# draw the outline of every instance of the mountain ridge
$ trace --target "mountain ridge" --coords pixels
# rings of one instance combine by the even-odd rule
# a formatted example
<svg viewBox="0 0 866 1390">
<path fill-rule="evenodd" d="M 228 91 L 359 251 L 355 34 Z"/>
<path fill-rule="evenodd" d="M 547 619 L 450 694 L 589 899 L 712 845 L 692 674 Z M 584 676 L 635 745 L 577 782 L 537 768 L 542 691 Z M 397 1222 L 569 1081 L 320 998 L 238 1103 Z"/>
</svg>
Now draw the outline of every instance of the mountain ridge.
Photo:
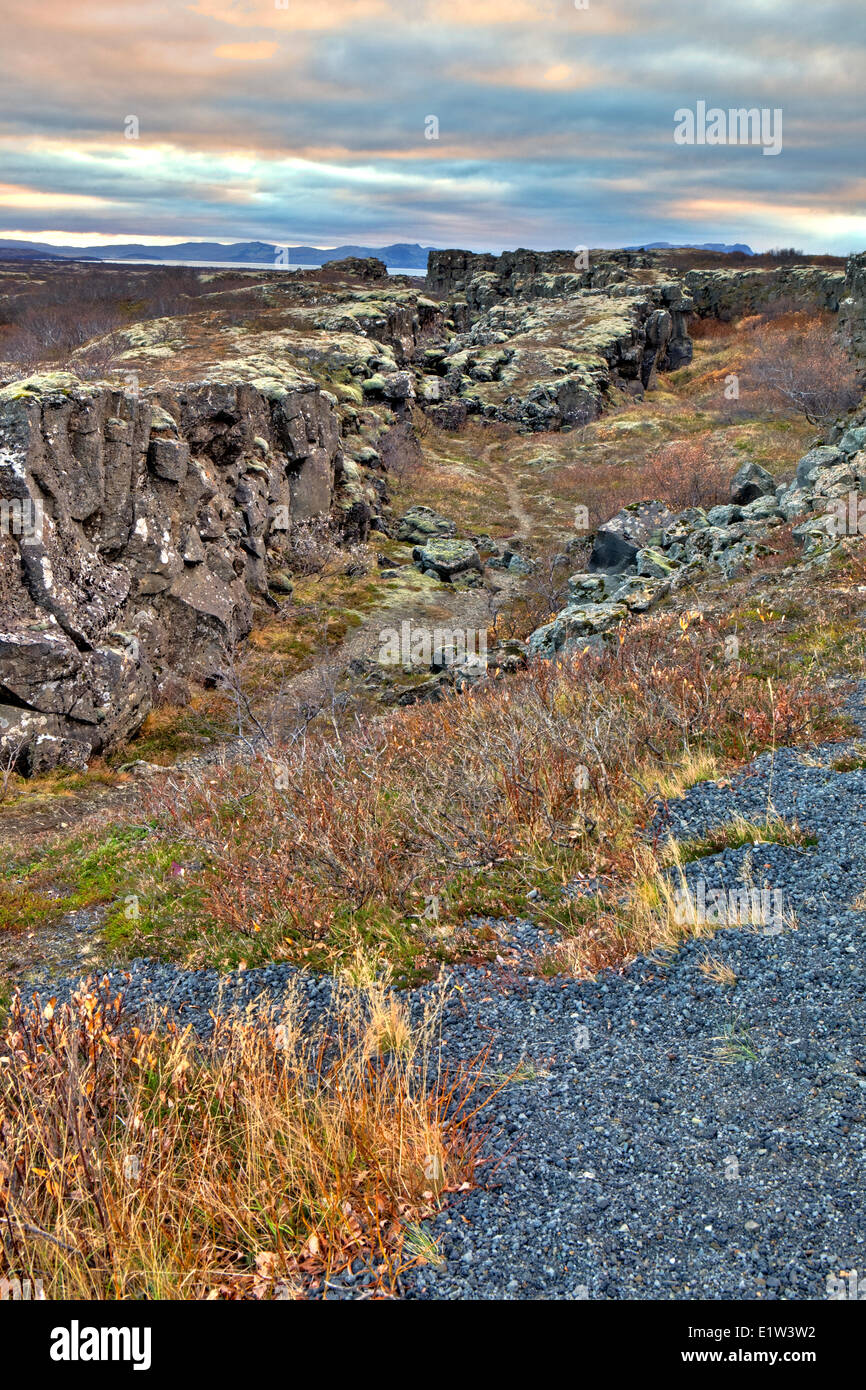
<svg viewBox="0 0 866 1390">
<path fill-rule="evenodd" d="M 115 245 L 78 247 L 42 244 L 21 240 L 0 238 L 0 257 L 6 250 L 27 258 L 105 260 L 246 262 L 252 265 L 275 266 L 278 251 L 288 251 L 289 264 L 319 265 L 348 257 L 378 257 L 390 264 L 404 268 L 426 270 L 428 252 L 437 248 L 416 243 L 394 243 L 379 248 L 347 243 L 330 249 L 304 245 L 288 246 L 257 241 L 238 242 L 226 244 L 215 242 L 187 242 L 149 246 L 134 242 Z"/>
</svg>

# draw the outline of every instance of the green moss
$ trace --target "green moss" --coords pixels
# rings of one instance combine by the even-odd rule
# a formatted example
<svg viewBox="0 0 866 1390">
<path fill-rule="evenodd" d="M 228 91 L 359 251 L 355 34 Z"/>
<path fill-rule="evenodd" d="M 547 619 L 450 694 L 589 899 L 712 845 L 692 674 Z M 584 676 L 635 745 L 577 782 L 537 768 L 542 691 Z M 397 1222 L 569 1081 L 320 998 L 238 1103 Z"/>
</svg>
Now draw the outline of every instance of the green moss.
<svg viewBox="0 0 866 1390">
<path fill-rule="evenodd" d="M 76 393 L 92 394 L 92 388 L 83 383 L 73 374 L 65 372 L 47 372 L 33 374 L 25 379 L 14 382 L 10 385 L 0 389 L 0 404 L 10 401 L 60 394 L 68 395 Z"/>
</svg>

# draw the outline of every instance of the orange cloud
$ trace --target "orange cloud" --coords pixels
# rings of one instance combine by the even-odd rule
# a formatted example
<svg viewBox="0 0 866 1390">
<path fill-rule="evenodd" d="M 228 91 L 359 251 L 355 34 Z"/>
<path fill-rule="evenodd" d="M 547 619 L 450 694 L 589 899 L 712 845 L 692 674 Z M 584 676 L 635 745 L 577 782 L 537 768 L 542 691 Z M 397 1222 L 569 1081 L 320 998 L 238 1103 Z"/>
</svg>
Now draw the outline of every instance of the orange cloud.
<svg viewBox="0 0 866 1390">
<path fill-rule="evenodd" d="M 192 13 L 236 28 L 251 29 L 275 29 L 317 31 L 339 28 L 361 20 L 387 15 L 390 23 L 397 22 L 402 13 L 387 0 L 319 0 L 314 4 L 299 4 L 292 0 L 278 8 L 273 0 L 199 0 L 189 7 Z"/>
<path fill-rule="evenodd" d="M 732 193 L 726 197 L 698 197 L 677 200 L 668 209 L 672 217 L 701 222 L 708 226 L 726 219 L 730 225 L 763 225 L 768 228 L 787 229 L 802 235 L 816 237 L 847 237 L 862 244 L 866 236 L 866 214 L 859 211 L 851 212 L 846 209 L 862 199 L 863 179 L 853 181 L 849 188 L 835 188 L 824 193 L 811 194 L 809 203 L 782 200 L 762 200 L 749 193 Z"/>
<path fill-rule="evenodd" d="M 111 200 L 95 196 L 64 193 L 42 192 L 18 185 L 0 184 L 0 206 L 23 209 L 47 209 L 66 210 L 108 208 L 117 205 Z"/>
<path fill-rule="evenodd" d="M 277 48 L 276 42 L 260 41 L 259 42 L 241 43 L 221 45 L 215 48 L 214 52 L 217 57 L 235 61 L 250 62 L 266 61 L 272 57 Z"/>
</svg>

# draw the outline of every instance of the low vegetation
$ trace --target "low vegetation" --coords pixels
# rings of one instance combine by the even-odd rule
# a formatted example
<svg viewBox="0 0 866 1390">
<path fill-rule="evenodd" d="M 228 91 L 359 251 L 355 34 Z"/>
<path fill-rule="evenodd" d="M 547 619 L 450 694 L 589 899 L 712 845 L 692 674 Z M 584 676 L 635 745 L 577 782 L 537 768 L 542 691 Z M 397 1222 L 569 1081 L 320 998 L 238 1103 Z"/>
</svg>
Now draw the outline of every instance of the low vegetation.
<svg viewBox="0 0 866 1390">
<path fill-rule="evenodd" d="M 381 534 L 347 552 L 328 523 L 297 527 L 241 660 L 216 690 L 196 690 L 190 707 L 159 706 L 131 742 L 86 774 L 56 774 L 27 788 L 9 769 L 1 787 L 11 820 L 25 798 L 127 788 L 125 764 L 139 758 L 166 766 L 99 822 L 19 845 L 0 875 L 0 941 L 50 926 L 71 912 L 98 910 L 105 957 L 118 963 L 142 955 L 226 970 L 285 960 L 333 974 L 339 984 L 327 1017 L 306 1018 L 298 992 L 271 1015 L 222 1018 L 206 1040 L 162 1017 L 131 1025 L 105 982 L 87 981 L 68 1005 L 0 995 L 8 1016 L 0 1049 L 0 1274 L 42 1280 L 48 1298 L 290 1298 L 327 1293 L 329 1277 L 358 1260 L 373 1274 L 370 1295 L 393 1295 L 408 1264 L 439 1255 L 424 1225 L 449 1193 L 473 1182 L 480 1152 L 479 1110 L 509 1077 L 488 1075 L 484 1057 L 451 1075 L 436 1047 L 441 993 L 419 1021 L 397 987 L 434 978 L 444 962 L 495 956 L 494 917 L 531 917 L 550 937 L 537 969 L 585 977 L 718 929 L 676 910 L 687 862 L 734 847 L 812 844 L 808 829 L 776 818 L 729 821 L 698 841 L 672 841 L 667 804 L 703 780 L 718 780 L 762 751 L 849 734 L 841 705 L 866 653 L 861 614 L 866 572 L 855 546 L 841 547 L 821 580 L 794 566 L 802 553 L 788 525 L 775 528 L 768 555 L 735 580 L 708 575 L 699 592 L 680 591 L 622 628 L 616 641 L 404 708 L 341 699 L 338 660 L 359 628 L 406 601 L 445 604 L 441 588 L 410 565 L 411 550 Z M 747 457 L 785 474 L 852 385 L 827 343 L 827 325 L 779 312 L 738 327 L 706 320 L 695 331 L 695 358 L 640 402 L 618 392 L 603 417 L 584 428 L 530 437 L 472 420 L 458 435 L 439 430 L 418 412 L 424 450 L 388 475 L 394 515 L 419 502 L 459 518 L 460 533 L 516 541 L 535 568 L 518 586 L 491 570 L 471 599 L 490 642 L 525 636 L 562 605 L 567 576 L 588 564 L 589 536 L 573 519 L 585 507 L 592 529 L 624 505 L 656 496 L 678 509 L 727 501 L 731 475 Z M 152 279 L 146 302 L 134 299 L 139 280 L 95 277 L 90 308 L 77 324 L 69 304 L 31 296 L 2 327 L 1 353 L 58 361 L 98 333 L 111 357 L 113 333 L 131 322 L 193 312 L 202 280 L 186 273 Z M 722 1061 L 748 1062 L 758 1055 L 747 1025 L 734 1013 L 716 1045 Z M 232 755 L 172 772 L 170 764 L 233 739 Z M 722 988 L 736 987 L 732 968 L 708 953 L 699 969 Z M 360 406 L 358 387 L 321 371 L 316 378 Z M 256 294 L 233 310 L 254 325 L 265 310 Z M 863 767 L 860 749 L 832 764 L 841 773 Z M 732 401 L 723 389 L 733 373 L 743 389 Z"/>
<path fill-rule="evenodd" d="M 392 1294 L 406 1266 L 437 1255 L 421 1223 L 435 1213 L 447 1193 L 473 1180 L 483 1131 L 477 1115 L 498 1088 L 476 1092 L 481 1063 L 450 1076 L 440 1064 L 435 1041 L 440 997 L 416 1026 L 388 985 L 364 972 L 363 983 L 342 984 L 327 1022 L 310 1026 L 296 997 L 268 1017 L 223 1019 L 207 1043 L 163 1020 L 152 1027 L 129 1026 L 107 984 L 88 983 L 67 1006 L 50 1001 L 41 1009 L 15 998 L 0 1053 L 0 1276 L 40 1282 L 48 1299 L 292 1299 L 312 1290 L 327 1298 L 329 1276 L 355 1263 L 372 1273 L 367 1296 Z"/>
</svg>

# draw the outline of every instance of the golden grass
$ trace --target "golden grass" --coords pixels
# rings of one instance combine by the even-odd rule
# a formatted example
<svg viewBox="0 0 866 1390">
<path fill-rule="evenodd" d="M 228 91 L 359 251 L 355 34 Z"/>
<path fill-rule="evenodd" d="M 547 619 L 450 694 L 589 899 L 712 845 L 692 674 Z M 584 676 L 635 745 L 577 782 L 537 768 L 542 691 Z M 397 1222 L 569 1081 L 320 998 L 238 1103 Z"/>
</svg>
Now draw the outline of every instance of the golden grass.
<svg viewBox="0 0 866 1390">
<path fill-rule="evenodd" d="M 655 782 L 655 788 L 660 798 L 666 800 L 683 798 L 687 790 L 702 782 L 714 780 L 720 775 L 718 757 L 712 753 L 699 749 L 688 749 L 678 763 L 669 766 L 660 772 Z"/>
<path fill-rule="evenodd" d="M 739 980 L 736 973 L 724 962 L 717 957 L 707 954 L 698 966 L 699 970 L 708 978 L 714 982 L 728 988 L 734 988 Z"/>
<path fill-rule="evenodd" d="M 47 1299 L 299 1298 L 313 1289 L 326 1296 L 328 1276 L 359 1258 L 375 1272 L 374 1293 L 389 1295 L 406 1266 L 428 1256 L 418 1237 L 419 1222 L 434 1214 L 448 1192 L 473 1180 L 481 1135 L 475 1116 L 491 1097 L 473 1098 L 481 1063 L 449 1078 L 441 1065 L 436 1044 L 441 995 L 415 1025 L 384 979 L 371 988 L 340 984 L 328 1021 L 310 1026 L 295 992 L 267 1016 L 224 1018 L 206 1042 L 168 1022 L 142 1029 L 128 1026 L 106 982 L 82 986 L 71 1006 L 35 1008 L 15 996 L 2 1047 L 0 1082 L 0 1274 L 42 1282 Z"/>
</svg>

